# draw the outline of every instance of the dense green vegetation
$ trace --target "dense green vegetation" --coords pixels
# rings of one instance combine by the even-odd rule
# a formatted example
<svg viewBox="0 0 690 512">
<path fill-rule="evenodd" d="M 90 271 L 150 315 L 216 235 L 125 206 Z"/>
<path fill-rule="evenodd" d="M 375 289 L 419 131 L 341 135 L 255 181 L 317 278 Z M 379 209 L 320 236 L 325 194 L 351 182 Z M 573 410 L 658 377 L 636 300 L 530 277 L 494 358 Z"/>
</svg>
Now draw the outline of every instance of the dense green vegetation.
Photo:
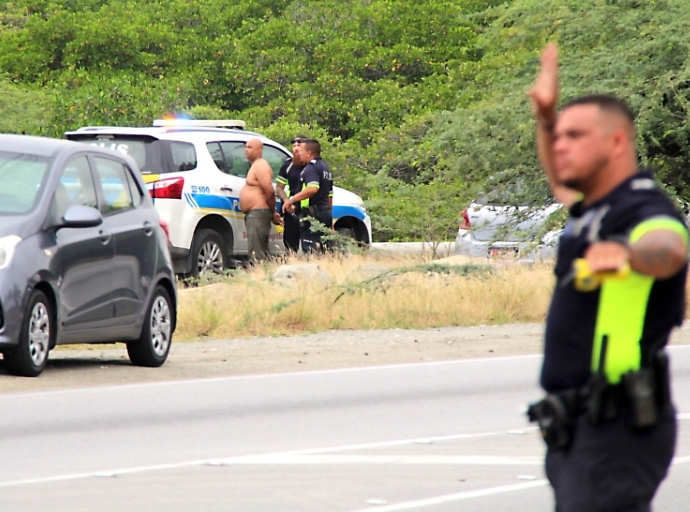
<svg viewBox="0 0 690 512">
<path fill-rule="evenodd" d="M 533 124 L 525 91 L 536 74 L 539 51 L 548 40 L 557 40 L 561 48 L 563 99 L 588 92 L 614 92 L 628 99 L 637 114 L 641 162 L 654 166 L 667 187 L 683 202 L 690 200 L 690 163 L 688 114 L 690 76 L 688 32 L 690 13 L 684 0 L 416 0 L 95 0 L 11 0 L 0 6 L 0 131 L 56 135 L 86 124 L 149 125 L 152 119 L 171 112 L 187 112 L 198 117 L 219 116 L 246 119 L 250 128 L 285 143 L 297 132 L 306 132 L 326 142 L 326 159 L 334 169 L 337 183 L 355 190 L 368 200 L 378 239 L 432 238 L 454 231 L 459 211 L 477 193 L 519 183 L 520 200 L 540 204 L 549 197 L 534 154 Z"/>
</svg>

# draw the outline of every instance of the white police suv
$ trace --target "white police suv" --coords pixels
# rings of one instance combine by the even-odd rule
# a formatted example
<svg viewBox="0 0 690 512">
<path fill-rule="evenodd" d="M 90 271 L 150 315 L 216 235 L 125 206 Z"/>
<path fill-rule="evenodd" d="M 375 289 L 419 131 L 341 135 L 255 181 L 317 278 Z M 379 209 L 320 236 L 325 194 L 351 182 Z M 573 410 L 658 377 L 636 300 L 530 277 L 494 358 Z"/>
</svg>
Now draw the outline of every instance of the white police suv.
<svg viewBox="0 0 690 512">
<path fill-rule="evenodd" d="M 245 142 L 257 136 L 264 142 L 263 155 L 273 170 L 275 179 L 283 162 L 291 153 L 279 144 L 257 133 L 245 131 L 244 121 L 212 120 L 155 120 L 152 127 L 83 127 L 65 134 L 68 139 L 117 150 L 132 157 L 138 164 L 158 212 L 169 228 L 170 248 L 176 274 L 195 277 L 203 273 L 214 272 L 219 273 L 232 266 L 235 258 L 247 257 L 247 238 L 243 214 L 239 207 L 239 196 L 250 166 L 244 155 Z M 371 222 L 360 197 L 353 193 L 334 186 L 333 215 L 334 229 L 366 246 L 371 243 Z M 270 236 L 270 250 L 274 255 L 284 252 L 281 229 L 274 226 Z"/>
</svg>

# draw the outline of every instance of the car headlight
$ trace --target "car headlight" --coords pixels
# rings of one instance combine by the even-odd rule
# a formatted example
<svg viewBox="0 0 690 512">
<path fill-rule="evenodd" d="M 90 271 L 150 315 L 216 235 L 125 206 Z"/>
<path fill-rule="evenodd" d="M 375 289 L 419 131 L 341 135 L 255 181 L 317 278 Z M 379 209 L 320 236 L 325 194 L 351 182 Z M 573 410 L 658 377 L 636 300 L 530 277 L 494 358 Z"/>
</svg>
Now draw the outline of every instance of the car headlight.
<svg viewBox="0 0 690 512">
<path fill-rule="evenodd" d="M 0 238 L 0 269 L 6 268 L 9 264 L 13 255 L 16 245 L 22 240 L 19 236 L 15 235 L 11 235 Z"/>
</svg>

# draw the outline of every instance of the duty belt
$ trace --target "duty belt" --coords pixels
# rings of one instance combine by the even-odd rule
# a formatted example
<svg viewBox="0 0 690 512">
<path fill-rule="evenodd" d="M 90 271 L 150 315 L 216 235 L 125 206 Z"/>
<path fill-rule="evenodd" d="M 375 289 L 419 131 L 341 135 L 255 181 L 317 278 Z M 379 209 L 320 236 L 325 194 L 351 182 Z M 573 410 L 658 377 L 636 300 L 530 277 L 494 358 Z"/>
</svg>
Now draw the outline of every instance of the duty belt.
<svg viewBox="0 0 690 512">
<path fill-rule="evenodd" d="M 304 208 L 304 206 L 301 210 L 301 211 L 304 215 L 308 215 L 315 216 L 317 212 L 331 210 L 331 206 L 329 206 L 314 205 Z"/>
<path fill-rule="evenodd" d="M 567 449 L 573 439 L 575 423 L 579 416 L 586 414 L 593 424 L 597 424 L 615 419 L 625 410 L 630 418 L 632 427 L 639 430 L 651 428 L 656 424 L 660 413 L 670 402 L 670 388 L 668 355 L 660 349 L 652 358 L 649 365 L 643 367 L 639 370 L 628 372 L 618 384 L 611 384 L 602 379 L 602 374 L 594 374 L 587 386 L 550 393 L 543 399 L 529 406 L 527 412 L 530 422 L 537 422 L 545 442 L 550 449 Z"/>
</svg>

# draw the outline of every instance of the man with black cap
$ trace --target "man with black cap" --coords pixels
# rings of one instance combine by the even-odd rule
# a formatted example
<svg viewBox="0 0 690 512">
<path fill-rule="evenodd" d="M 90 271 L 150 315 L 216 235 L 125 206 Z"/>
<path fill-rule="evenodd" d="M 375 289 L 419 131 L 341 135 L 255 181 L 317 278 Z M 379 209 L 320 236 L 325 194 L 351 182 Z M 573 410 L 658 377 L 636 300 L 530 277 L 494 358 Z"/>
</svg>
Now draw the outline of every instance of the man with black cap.
<svg viewBox="0 0 690 512">
<path fill-rule="evenodd" d="M 280 169 L 277 180 L 276 193 L 281 201 L 285 203 L 290 194 L 294 194 L 300 191 L 302 186 L 301 175 L 304 168 L 301 158 L 301 152 L 302 146 L 307 137 L 303 135 L 298 135 L 292 139 L 292 157 L 286 159 Z M 289 253 L 297 253 L 300 246 L 300 238 L 299 205 L 295 205 L 295 211 L 291 213 L 283 212 L 284 227 L 283 238 L 284 245 Z"/>
<path fill-rule="evenodd" d="M 301 188 L 299 192 L 286 199 L 283 204 L 283 211 L 288 214 L 296 210 L 296 205 L 300 204 L 300 229 L 302 250 L 307 253 L 317 250 L 324 251 L 328 242 L 323 240 L 324 230 L 332 230 L 332 207 L 333 183 L 331 171 L 321 157 L 321 148 L 319 142 L 313 139 L 306 139 L 300 149 L 300 154 L 302 162 L 305 166 L 301 174 Z"/>
</svg>

